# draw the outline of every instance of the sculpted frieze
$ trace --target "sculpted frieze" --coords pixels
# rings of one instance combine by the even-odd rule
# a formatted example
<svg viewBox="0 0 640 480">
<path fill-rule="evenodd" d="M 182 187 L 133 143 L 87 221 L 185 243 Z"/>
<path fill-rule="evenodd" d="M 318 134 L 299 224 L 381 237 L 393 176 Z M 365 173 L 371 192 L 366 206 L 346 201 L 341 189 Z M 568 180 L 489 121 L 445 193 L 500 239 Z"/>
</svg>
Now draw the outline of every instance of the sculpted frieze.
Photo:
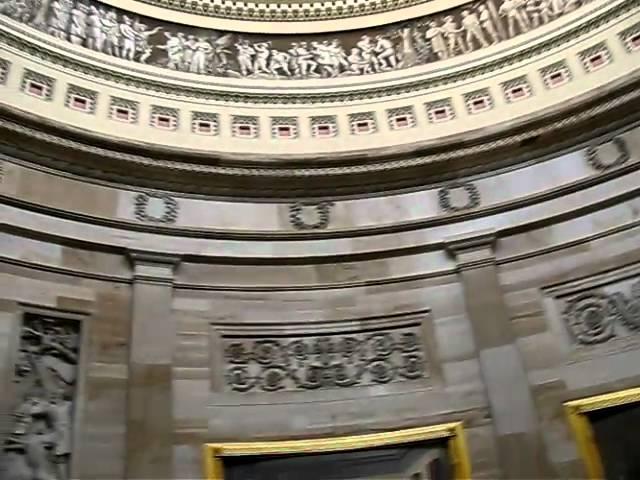
<svg viewBox="0 0 640 480">
<path fill-rule="evenodd" d="M 8 434 L 3 441 L 3 454 L 0 458 L 0 478 L 8 480 L 36 479 L 47 480 L 70 480 L 70 461 L 73 449 L 72 436 L 80 344 L 80 326 L 78 321 L 53 318 L 37 315 L 26 315 L 23 322 L 14 377 L 14 394 L 8 403 L 11 409 Z"/>
<path fill-rule="evenodd" d="M 337 333 L 325 335 L 306 335 L 268 338 L 244 337 L 223 337 L 225 367 L 226 390 L 234 392 L 264 392 L 308 390 L 385 384 L 427 377 L 427 365 L 419 326 L 364 332 Z"/>
<path fill-rule="evenodd" d="M 306 35 L 255 35 L 194 28 L 140 16 L 90 0 L 1 0 L 0 13 L 46 32 L 50 35 L 73 44 L 129 61 L 197 74 L 224 77 L 270 79 L 306 79 L 364 75 L 386 72 L 447 59 L 487 47 L 537 28 L 577 9 L 590 0 L 489 0 L 474 2 L 436 14 L 378 28 L 330 34 Z"/>
</svg>

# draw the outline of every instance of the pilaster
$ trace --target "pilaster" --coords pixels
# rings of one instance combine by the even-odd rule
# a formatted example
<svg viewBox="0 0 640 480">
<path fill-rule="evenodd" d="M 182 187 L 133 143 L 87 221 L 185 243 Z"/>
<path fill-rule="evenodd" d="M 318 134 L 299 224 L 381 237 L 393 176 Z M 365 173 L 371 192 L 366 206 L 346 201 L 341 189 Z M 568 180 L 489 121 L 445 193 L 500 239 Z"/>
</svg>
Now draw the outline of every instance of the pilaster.
<svg viewBox="0 0 640 480">
<path fill-rule="evenodd" d="M 129 360 L 129 376 L 127 406 L 127 451 L 126 478 L 132 480 L 150 479 L 157 480 L 174 478 L 173 457 L 172 365 L 176 332 L 175 321 L 171 313 L 174 271 L 179 261 L 178 257 L 137 252 L 130 252 L 129 256 L 133 267 L 133 292 Z"/>
<path fill-rule="evenodd" d="M 532 479 L 553 478 L 553 474 L 538 425 L 537 414 L 525 367 L 515 340 L 499 280 L 495 256 L 496 237 L 493 231 L 481 231 L 450 238 L 447 242 L 447 249 L 456 259 L 463 288 L 467 314 L 471 324 L 483 379 L 487 393 L 493 420 L 500 463 L 505 479 Z"/>
</svg>

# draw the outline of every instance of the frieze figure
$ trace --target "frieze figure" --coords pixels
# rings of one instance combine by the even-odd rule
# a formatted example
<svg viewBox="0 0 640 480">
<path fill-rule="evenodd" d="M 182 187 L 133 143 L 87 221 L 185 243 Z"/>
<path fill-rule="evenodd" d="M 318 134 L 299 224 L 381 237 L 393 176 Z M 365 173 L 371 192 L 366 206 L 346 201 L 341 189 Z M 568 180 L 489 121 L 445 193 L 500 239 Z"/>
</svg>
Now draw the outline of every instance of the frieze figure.
<svg viewBox="0 0 640 480">
<path fill-rule="evenodd" d="M 524 33 L 528 31 L 528 21 L 522 8 L 522 3 L 518 0 L 504 0 L 499 9 L 499 14 L 507 19 L 507 27 L 509 38 L 515 37 L 517 33 Z M 517 26 L 519 30 L 515 30 Z"/>
<path fill-rule="evenodd" d="M 494 23 L 494 20 L 492 16 L 490 11 L 486 5 L 480 5 L 478 9 L 480 23 L 483 29 L 487 34 L 492 41 L 492 45 L 497 43 L 501 41 L 500 35 Z"/>
<path fill-rule="evenodd" d="M 429 27 L 425 34 L 428 42 L 430 42 L 432 52 L 437 58 L 439 60 L 445 59 L 449 57 L 447 46 L 445 42 L 445 30 L 434 21 L 429 24 Z"/>
<path fill-rule="evenodd" d="M 476 42 L 478 47 L 487 47 L 488 43 L 482 30 L 478 16 L 474 12 L 467 10 L 463 10 L 461 14 L 462 16 L 462 26 L 466 31 L 466 43 L 471 50 L 474 50 Z"/>
<path fill-rule="evenodd" d="M 0 0 L 0 13 L 44 31 L 58 39 L 124 60 L 202 75 L 242 78 L 289 79 L 331 78 L 379 73 L 447 59 L 492 46 L 546 24 L 574 11 L 589 0 L 488 0 L 472 3 L 432 15 L 355 34 L 309 35 L 294 38 L 284 35 L 267 36 L 214 31 L 180 25 L 138 16 L 121 10 L 108 8 L 94 0 L 31 0 Z"/>
<path fill-rule="evenodd" d="M 104 52 L 113 56 L 120 57 L 120 31 L 116 12 L 112 10 L 106 13 L 104 18 L 101 18 L 102 29 L 101 38 L 103 38 L 103 44 Z"/>
<path fill-rule="evenodd" d="M 69 31 L 69 40 L 75 45 L 83 45 L 87 37 L 87 19 L 88 9 L 86 5 L 82 3 L 76 3 L 71 11 L 71 17 Z"/>
</svg>

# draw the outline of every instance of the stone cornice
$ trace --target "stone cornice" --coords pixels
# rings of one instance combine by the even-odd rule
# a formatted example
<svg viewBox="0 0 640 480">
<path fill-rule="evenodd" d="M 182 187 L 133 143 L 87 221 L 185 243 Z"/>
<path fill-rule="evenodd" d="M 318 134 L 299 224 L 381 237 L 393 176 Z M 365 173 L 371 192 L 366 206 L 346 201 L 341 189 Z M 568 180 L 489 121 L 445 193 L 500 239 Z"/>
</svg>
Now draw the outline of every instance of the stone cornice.
<svg viewBox="0 0 640 480">
<path fill-rule="evenodd" d="M 338 254 L 319 256 L 289 257 L 238 257 L 219 255 L 203 252 L 184 252 L 180 257 L 182 262 L 210 263 L 222 265 L 313 265 L 340 262 L 358 262 L 417 255 L 446 250 L 452 239 L 444 238 L 414 245 L 410 248 L 388 248 L 367 252 L 356 252 L 348 254 Z M 25 238 L 32 238 L 89 250 L 112 253 L 126 254 L 131 250 L 121 245 L 107 244 L 99 244 L 89 240 L 78 238 L 72 238 L 52 232 L 46 232 L 16 225 L 0 224 L 0 231 L 18 235 Z M 632 192 L 611 198 L 597 205 L 587 205 L 558 216 L 547 218 L 543 222 L 535 221 L 508 228 L 496 229 L 494 237 L 497 241 L 501 238 L 540 228 L 587 214 L 595 210 L 637 198 L 638 188 Z M 582 238 L 550 245 L 522 253 L 504 257 L 498 255 L 491 263 L 502 264 L 520 261 L 601 239 L 607 236 L 632 230 L 640 226 L 640 220 L 635 220 Z M 24 260 L 16 260 L 0 257 L 3 262 L 22 264 Z M 173 255 L 158 251 L 159 255 Z M 453 270 L 446 269 L 446 274 L 453 273 Z M 46 271 L 50 267 L 42 266 Z M 198 288 L 194 285 L 188 288 Z"/>
<path fill-rule="evenodd" d="M 80 222 L 84 224 L 116 228 L 134 232 L 149 233 L 160 235 L 192 238 L 244 241 L 298 241 L 360 237 L 393 234 L 431 228 L 452 223 L 464 222 L 527 207 L 539 203 L 556 199 L 629 174 L 640 169 L 640 162 L 633 162 L 624 166 L 601 174 L 588 177 L 576 182 L 565 184 L 561 187 L 525 196 L 511 201 L 495 204 L 465 212 L 444 215 L 413 221 L 408 221 L 392 224 L 345 229 L 293 231 L 246 231 L 191 227 L 135 222 L 122 219 L 100 217 L 56 208 L 43 204 L 37 204 L 0 194 L 0 203 L 62 219 Z M 468 240 L 452 239 L 447 240 L 449 250 L 453 252 L 472 245 Z M 144 259 L 144 252 L 132 252 L 131 257 L 135 259 Z M 473 241 L 484 241 L 485 237 L 475 236 Z"/>
<path fill-rule="evenodd" d="M 275 285 L 268 284 L 240 285 L 191 283 L 179 280 L 174 281 L 174 287 L 183 289 L 207 291 L 232 292 L 281 292 L 326 290 L 350 288 L 359 288 L 421 281 L 456 274 L 456 269 L 439 270 L 377 279 L 317 284 Z M 72 275 L 79 278 L 128 284 L 132 283 L 132 277 L 92 272 L 22 259 L 13 258 L 0 255 L 0 263 L 14 267 L 65 275 Z M 635 221 L 620 227 L 601 232 L 568 242 L 542 248 L 522 254 L 496 259 L 496 265 L 504 265 L 550 254 L 603 239 L 609 236 L 624 234 L 640 227 L 640 221 Z M 205 257 L 197 259 L 201 262 L 213 262 L 217 259 Z M 93 250 L 92 245 L 84 244 L 77 247 Z M 59 240 L 48 236 L 47 239 L 55 242 Z M 555 293 L 555 287 L 551 287 L 551 293 Z M 286 264 L 286 259 L 281 263 Z M 316 264 L 310 263 L 311 267 Z"/>
<path fill-rule="evenodd" d="M 345 159 L 339 162 L 334 158 L 324 167 L 315 159 L 313 168 L 305 166 L 305 161 L 273 163 L 268 167 L 235 159 L 213 159 L 211 153 L 207 157 L 157 149 L 128 148 L 117 139 L 91 139 L 84 133 L 71 134 L 64 127 L 43 129 L 37 118 L 15 117 L 14 121 L 8 119 L 10 112 L 0 122 L 0 149 L 11 157 L 100 180 L 179 192 L 241 198 L 286 198 L 339 197 L 418 187 L 527 161 L 570 148 L 631 124 L 640 118 L 640 90 L 635 89 L 638 79 L 629 85 L 618 86 L 618 91 L 603 91 L 600 98 L 589 98 L 587 104 L 576 105 L 561 115 L 531 120 L 531 124 L 507 132 L 492 132 L 492 136 L 466 146 L 462 138 L 455 149 L 448 143 L 423 151 L 375 160 L 371 155 Z"/>
</svg>

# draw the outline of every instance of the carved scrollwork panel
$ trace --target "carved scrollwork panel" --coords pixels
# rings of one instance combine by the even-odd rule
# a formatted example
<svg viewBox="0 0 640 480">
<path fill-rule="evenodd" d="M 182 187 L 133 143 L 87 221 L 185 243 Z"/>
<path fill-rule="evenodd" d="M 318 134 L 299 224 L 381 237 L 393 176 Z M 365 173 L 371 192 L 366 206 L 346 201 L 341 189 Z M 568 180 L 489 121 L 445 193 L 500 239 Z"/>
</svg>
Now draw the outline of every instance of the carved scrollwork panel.
<svg viewBox="0 0 640 480">
<path fill-rule="evenodd" d="M 608 288 L 583 292 L 570 297 L 566 300 L 563 314 L 565 323 L 576 344 L 589 345 L 605 343 L 614 338 L 629 336 L 640 331 L 640 278 L 632 282 L 629 288 L 621 287 L 613 291 Z"/>
<path fill-rule="evenodd" d="M 293 337 L 262 338 L 223 336 L 225 383 L 227 392 L 264 392 L 309 390 L 383 384 L 424 378 L 428 376 L 425 356 L 419 326 L 368 332 L 335 333 L 327 335 L 301 335 Z"/>
</svg>

